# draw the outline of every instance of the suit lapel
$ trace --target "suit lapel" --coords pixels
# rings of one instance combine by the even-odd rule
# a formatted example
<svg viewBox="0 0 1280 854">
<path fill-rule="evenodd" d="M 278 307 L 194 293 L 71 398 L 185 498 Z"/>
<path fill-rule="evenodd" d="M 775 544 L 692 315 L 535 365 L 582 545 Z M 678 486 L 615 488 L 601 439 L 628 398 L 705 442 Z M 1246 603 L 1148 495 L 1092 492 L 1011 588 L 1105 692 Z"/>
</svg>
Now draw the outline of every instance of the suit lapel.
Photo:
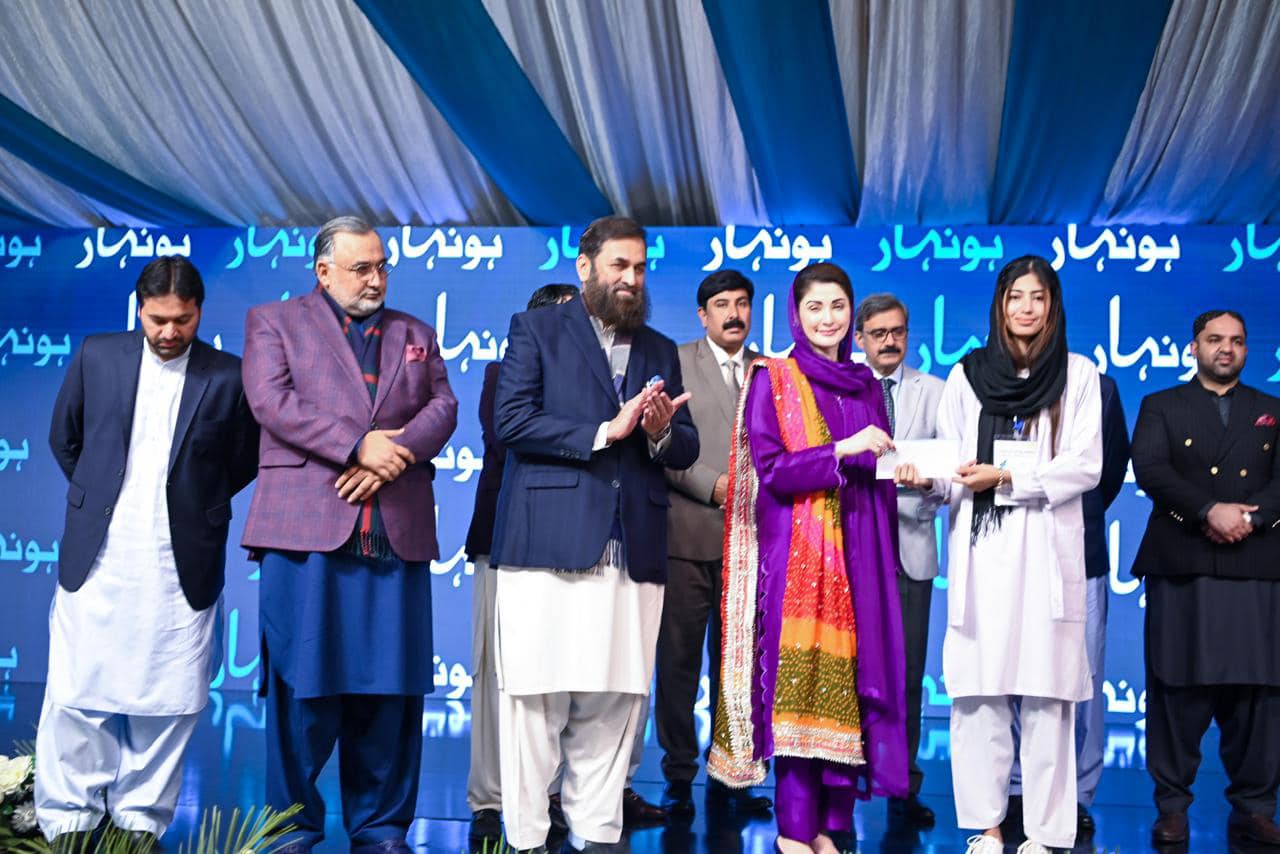
<svg viewBox="0 0 1280 854">
<path fill-rule="evenodd" d="M 570 337 L 582 352 L 589 368 L 607 394 L 610 400 L 616 403 L 617 397 L 609 370 L 609 366 L 581 299 L 568 302 L 561 315 L 566 330 Z"/>
<path fill-rule="evenodd" d="M 179 451 L 208 385 L 209 355 L 207 345 L 197 340 L 191 344 L 191 352 L 184 380 L 175 427 L 172 439 L 169 460 L 169 471 L 173 469 Z"/>
<path fill-rule="evenodd" d="M 407 334 L 406 325 L 401 318 L 384 314 L 382 326 L 382 339 L 380 343 L 379 374 L 376 395 L 372 412 L 376 414 L 379 408 L 385 400 L 403 364 L 406 338 Z"/>
<path fill-rule="evenodd" d="M 899 391 L 895 409 L 895 438 L 909 436 L 919 414 L 917 403 L 920 391 L 921 378 L 919 373 L 904 366 L 902 385 Z"/>
<path fill-rule="evenodd" d="M 360 385 L 361 389 L 365 389 L 362 372 L 349 343 L 343 334 L 338 319 L 325 300 L 324 294 L 314 292 L 303 298 L 319 337 L 330 347 L 340 367 L 341 372 Z M 367 390 L 363 395 L 367 399 Z"/>
<path fill-rule="evenodd" d="M 624 400 L 629 399 L 639 393 L 651 375 L 648 371 L 649 361 L 647 356 L 648 332 L 647 328 L 643 327 L 633 332 L 631 346 L 623 388 L 623 394 Z"/>
<path fill-rule="evenodd" d="M 121 397 L 119 411 L 123 413 L 122 424 L 122 438 L 125 448 L 128 449 L 131 437 L 131 432 L 141 365 L 142 346 L 145 346 L 143 333 L 139 330 L 136 334 L 126 337 L 122 345 L 121 357 L 124 363 L 119 374 L 122 379 L 120 390 Z"/>
</svg>

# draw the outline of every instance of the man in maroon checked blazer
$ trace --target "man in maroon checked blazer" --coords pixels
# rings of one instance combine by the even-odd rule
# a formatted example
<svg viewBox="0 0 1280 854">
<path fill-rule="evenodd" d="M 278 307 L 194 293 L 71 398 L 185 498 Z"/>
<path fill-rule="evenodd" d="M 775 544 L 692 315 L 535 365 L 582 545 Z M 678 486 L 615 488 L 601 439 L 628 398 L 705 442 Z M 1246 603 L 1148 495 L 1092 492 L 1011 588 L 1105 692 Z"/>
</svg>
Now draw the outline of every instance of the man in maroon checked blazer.
<svg viewBox="0 0 1280 854">
<path fill-rule="evenodd" d="M 325 805 L 314 783 L 336 744 L 340 745 L 343 816 L 353 852 L 408 852 L 403 837 L 414 815 L 422 744 L 422 695 L 433 690 L 429 561 L 437 557 L 431 463 L 455 428 L 457 408 L 433 329 L 415 318 L 384 307 L 388 270 L 382 241 L 365 221 L 343 216 L 322 226 L 315 243 L 316 290 L 300 298 L 254 307 L 247 316 L 243 370 L 246 397 L 262 429 L 258 481 L 242 542 L 261 559 L 260 612 L 264 651 L 263 687 L 267 689 L 267 800 L 275 808 L 302 803 L 286 852 L 307 852 L 323 839 Z"/>
</svg>

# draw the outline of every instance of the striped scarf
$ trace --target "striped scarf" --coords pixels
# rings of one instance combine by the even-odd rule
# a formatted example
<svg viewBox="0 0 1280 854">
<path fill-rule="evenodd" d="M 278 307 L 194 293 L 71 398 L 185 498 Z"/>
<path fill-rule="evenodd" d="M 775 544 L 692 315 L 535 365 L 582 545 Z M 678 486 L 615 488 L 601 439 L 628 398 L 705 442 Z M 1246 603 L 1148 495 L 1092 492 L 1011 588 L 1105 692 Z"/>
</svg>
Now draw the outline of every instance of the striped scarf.
<svg viewBox="0 0 1280 854">
<path fill-rule="evenodd" d="M 857 664 L 853 603 L 845 562 L 839 493 L 835 489 L 795 496 L 782 613 L 778 668 L 771 719 L 775 755 L 816 758 L 852 765 L 864 764 L 860 715 L 855 683 Z M 722 603 L 722 672 L 708 772 L 731 786 L 757 785 L 765 779 L 765 764 L 754 757 L 756 739 L 752 719 L 752 681 L 757 668 L 757 578 L 759 556 L 755 512 L 759 484 L 744 423 L 746 392 L 740 396 L 730 456 Z M 795 359 L 757 360 L 748 371 L 745 386 L 766 367 L 785 449 L 792 452 L 833 442 L 810 386 Z"/>
<path fill-rule="evenodd" d="M 327 293 L 320 289 L 338 319 L 344 336 L 350 344 L 371 400 L 375 402 L 379 383 L 383 309 L 379 309 L 363 319 L 355 319 L 348 315 Z M 339 551 L 377 560 L 394 558 L 378 503 L 378 497 L 374 495 L 362 503 L 355 530 Z"/>
</svg>

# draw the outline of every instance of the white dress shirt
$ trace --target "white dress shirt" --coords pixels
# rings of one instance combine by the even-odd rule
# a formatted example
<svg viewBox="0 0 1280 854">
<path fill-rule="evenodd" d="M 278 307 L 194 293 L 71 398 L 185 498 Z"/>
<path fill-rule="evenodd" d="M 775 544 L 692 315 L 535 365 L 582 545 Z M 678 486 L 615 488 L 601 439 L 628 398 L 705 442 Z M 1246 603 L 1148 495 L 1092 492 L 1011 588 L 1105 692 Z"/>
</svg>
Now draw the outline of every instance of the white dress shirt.
<svg viewBox="0 0 1280 854">
<path fill-rule="evenodd" d="M 745 348 L 741 348 L 731 356 L 708 336 L 706 342 L 714 358 L 721 369 L 722 376 L 729 388 L 740 388 L 743 381 L 745 369 Z"/>
<path fill-rule="evenodd" d="M 904 376 L 904 362 L 900 362 L 895 370 L 888 374 L 884 374 L 872 367 L 872 373 L 880 383 L 885 379 L 889 379 L 893 380 L 893 384 L 890 388 L 890 394 L 893 401 L 896 413 L 899 401 L 899 394 L 902 387 Z"/>
</svg>

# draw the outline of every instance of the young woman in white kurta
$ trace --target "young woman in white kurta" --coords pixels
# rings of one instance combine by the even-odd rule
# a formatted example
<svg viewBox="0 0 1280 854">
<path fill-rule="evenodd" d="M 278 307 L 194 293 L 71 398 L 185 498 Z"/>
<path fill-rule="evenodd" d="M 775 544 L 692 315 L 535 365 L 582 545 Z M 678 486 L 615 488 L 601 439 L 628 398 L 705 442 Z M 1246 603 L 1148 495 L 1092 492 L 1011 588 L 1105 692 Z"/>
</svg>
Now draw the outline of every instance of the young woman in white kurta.
<svg viewBox="0 0 1280 854">
<path fill-rule="evenodd" d="M 945 685 L 952 700 L 952 767 L 959 826 L 985 831 L 970 841 L 970 852 L 1002 851 L 999 823 L 1005 818 L 1013 750 L 1011 723 L 1015 713 L 1022 716 L 1021 756 L 1024 778 L 1024 824 L 1028 842 L 1019 852 L 1074 845 L 1076 809 L 1073 704 L 1092 696 L 1084 635 L 1086 596 L 1081 495 L 1098 484 L 1101 465 L 1101 401 L 1096 368 L 1087 358 L 1066 352 L 1065 319 L 1057 276 L 1045 259 L 1030 256 L 1012 261 L 998 277 L 988 348 L 951 371 L 938 407 L 938 437 L 961 440 L 963 464 L 951 482 L 929 484 L 951 507 L 948 576 L 948 625 L 943 648 Z M 1033 445 L 1032 462 L 1005 468 L 980 441 L 985 397 L 995 426 L 994 439 L 1008 438 L 1002 427 Z M 984 513 L 975 496 L 996 490 Z M 1028 385 L 1020 411 L 1020 384 Z M 1004 373 L 993 382 L 985 370 Z"/>
</svg>

